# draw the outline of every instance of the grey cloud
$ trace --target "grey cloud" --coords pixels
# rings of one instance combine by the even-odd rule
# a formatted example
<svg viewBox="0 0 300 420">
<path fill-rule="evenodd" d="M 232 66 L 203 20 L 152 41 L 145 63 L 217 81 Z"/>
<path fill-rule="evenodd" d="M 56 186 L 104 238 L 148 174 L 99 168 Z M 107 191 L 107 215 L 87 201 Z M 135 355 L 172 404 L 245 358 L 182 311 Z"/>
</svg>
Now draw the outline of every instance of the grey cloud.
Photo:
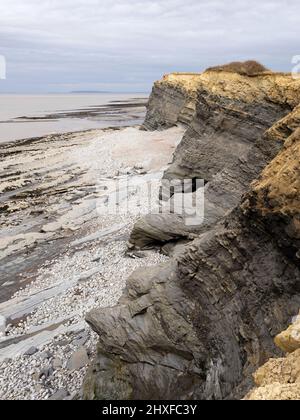
<svg viewBox="0 0 300 420">
<path fill-rule="evenodd" d="M 291 70 L 291 57 L 300 53 L 299 41 L 300 30 L 298 22 L 300 7 L 299 0 L 272 0 L 258 1 L 232 0 L 228 2 L 221 0 L 115 0 L 9 0 L 0 0 L 0 53 L 7 58 L 8 79 L 0 82 L 0 91 L 48 91 L 64 91 L 70 88 L 95 89 L 103 87 L 113 90 L 149 90 L 153 81 L 168 71 L 199 71 L 211 65 L 238 59 L 256 58 L 268 66 L 280 70 Z"/>
</svg>

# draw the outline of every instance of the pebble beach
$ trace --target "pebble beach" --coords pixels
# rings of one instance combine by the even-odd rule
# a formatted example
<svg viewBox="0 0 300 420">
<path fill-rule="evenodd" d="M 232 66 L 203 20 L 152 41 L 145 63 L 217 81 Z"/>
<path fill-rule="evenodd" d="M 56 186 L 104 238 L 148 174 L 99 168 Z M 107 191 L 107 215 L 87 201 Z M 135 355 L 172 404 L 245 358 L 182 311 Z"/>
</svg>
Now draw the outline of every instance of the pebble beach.
<svg viewBox="0 0 300 420">
<path fill-rule="evenodd" d="M 1 223 L 0 246 L 1 251 L 0 350 L 0 398 L 7 400 L 79 399 L 83 379 L 96 351 L 97 336 L 85 322 L 85 314 L 93 308 L 114 306 L 118 301 L 126 284 L 126 280 L 135 269 L 154 265 L 166 261 L 167 257 L 154 250 L 139 252 L 130 252 L 127 245 L 130 232 L 139 215 L 149 212 L 145 200 L 141 199 L 138 215 L 126 211 L 127 197 L 123 197 L 118 204 L 120 209 L 116 214 L 102 213 L 99 208 L 109 193 L 107 187 L 112 181 L 125 182 L 129 179 L 139 181 L 159 177 L 170 162 L 175 148 L 183 134 L 183 129 L 178 127 L 162 132 L 145 132 L 136 127 L 95 130 L 47 136 L 41 138 L 7 144 L 1 148 L 1 173 L 5 175 L 1 183 L 0 219 Z"/>
</svg>

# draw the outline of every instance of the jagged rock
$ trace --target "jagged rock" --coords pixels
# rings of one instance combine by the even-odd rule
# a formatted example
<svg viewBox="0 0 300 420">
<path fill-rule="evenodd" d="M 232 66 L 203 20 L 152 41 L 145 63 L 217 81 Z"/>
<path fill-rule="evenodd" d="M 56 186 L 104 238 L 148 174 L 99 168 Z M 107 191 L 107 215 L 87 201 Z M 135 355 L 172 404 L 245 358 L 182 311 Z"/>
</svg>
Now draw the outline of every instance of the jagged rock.
<svg viewBox="0 0 300 420">
<path fill-rule="evenodd" d="M 256 387 L 244 398 L 250 400 L 300 400 L 300 318 L 298 315 L 295 319 L 293 324 L 286 330 L 275 337 L 275 343 L 282 351 L 289 353 L 286 358 L 271 359 L 263 366 L 258 369 L 253 375 Z"/>
<path fill-rule="evenodd" d="M 202 230 L 203 211 L 204 205 L 203 206 L 204 196 L 199 192 L 197 207 L 193 203 L 197 193 L 175 193 L 172 198 L 165 202 L 161 207 L 162 213 L 151 214 L 139 219 L 136 223 L 130 237 L 129 247 L 143 248 L 157 244 L 162 244 L 179 239 L 187 239 L 191 240 L 195 238 L 197 232 Z"/>
<path fill-rule="evenodd" d="M 81 334 L 74 340 L 73 340 L 72 344 L 76 347 L 80 347 L 84 346 L 84 345 L 87 341 L 89 337 L 88 333 L 86 332 L 82 334 Z"/>
<path fill-rule="evenodd" d="M 258 180 L 253 183 L 251 192 L 244 201 L 243 208 L 245 212 L 263 218 L 266 227 L 276 239 L 278 245 L 288 257 L 293 259 L 295 264 L 299 266 L 299 260 L 298 253 L 300 246 L 300 128 L 298 128 L 284 141 L 282 149 L 275 158 L 263 171 Z M 300 114 L 299 106 L 288 118 L 299 118 Z"/>
<path fill-rule="evenodd" d="M 187 226 L 185 223 L 185 217 L 181 215 L 171 214 L 150 214 L 138 220 L 138 221 L 135 225 L 130 237 L 130 244 L 137 248 L 144 248 L 159 243 L 161 244 L 181 238 L 191 239 L 195 238 L 195 226 Z"/>
<path fill-rule="evenodd" d="M 168 128 L 173 126 L 179 123 L 186 124 L 190 123 L 193 118 L 195 113 L 196 95 L 196 88 L 190 82 L 191 79 L 198 79 L 198 75 L 191 76 L 187 74 L 187 77 L 181 76 L 179 83 L 174 83 L 173 79 L 169 76 L 165 76 L 162 81 L 156 82 L 149 100 L 147 107 L 147 114 L 142 129 L 152 130 Z"/>
<path fill-rule="evenodd" d="M 281 130 L 281 138 L 265 131 L 280 118 L 285 116 L 300 102 L 300 82 L 281 74 L 263 74 L 252 78 L 233 73 L 211 71 L 190 79 L 198 98 L 196 114 L 184 139 L 175 154 L 174 163 L 166 176 L 203 176 L 208 182 L 205 188 L 209 205 L 217 207 L 217 196 L 220 202 L 218 217 L 212 217 L 194 241 L 187 245 L 167 264 L 137 271 L 131 276 L 121 299 L 115 308 L 96 309 L 87 314 L 87 321 L 99 336 L 97 355 L 86 377 L 83 394 L 85 399 L 217 399 L 242 398 L 250 388 L 252 373 L 268 359 L 281 354 L 274 344 L 274 337 L 284 329 L 293 315 L 298 312 L 300 304 L 300 286 L 298 221 L 300 212 L 299 197 L 291 187 L 298 189 L 300 158 L 298 133 Z M 157 106 L 152 102 L 146 119 L 147 127 L 162 127 L 163 109 L 170 96 L 171 85 L 176 83 L 174 96 L 182 89 L 174 74 L 156 86 L 152 101 L 162 88 L 166 90 L 166 98 Z M 294 128 L 295 113 L 285 118 Z M 264 169 L 261 176 L 249 189 L 249 184 Z M 235 145 L 241 145 L 240 151 L 232 156 Z M 168 112 L 173 112 L 175 106 L 173 101 Z M 166 126 L 171 121 L 167 114 Z M 178 122 L 178 113 L 174 117 Z"/>
<path fill-rule="evenodd" d="M 275 353 L 272 337 L 278 333 L 300 304 L 300 296 L 295 296 L 295 291 L 300 280 L 299 270 L 289 264 L 272 243 L 266 233 L 254 228 L 238 217 L 227 227 L 219 227 L 193 242 L 193 246 L 182 255 L 177 267 L 174 262 L 166 266 L 137 272 L 128 280 L 126 292 L 117 308 L 94 310 L 87 317 L 87 321 L 99 335 L 98 355 L 86 382 L 85 397 L 89 398 L 139 398 L 175 399 L 224 398 L 240 395 L 237 386 L 243 383 L 264 358 Z"/>
<path fill-rule="evenodd" d="M 53 373 L 54 371 L 52 367 L 50 366 L 51 367 L 47 367 L 43 369 L 39 372 L 38 377 L 39 379 L 43 379 L 45 380 L 49 378 Z"/>
</svg>

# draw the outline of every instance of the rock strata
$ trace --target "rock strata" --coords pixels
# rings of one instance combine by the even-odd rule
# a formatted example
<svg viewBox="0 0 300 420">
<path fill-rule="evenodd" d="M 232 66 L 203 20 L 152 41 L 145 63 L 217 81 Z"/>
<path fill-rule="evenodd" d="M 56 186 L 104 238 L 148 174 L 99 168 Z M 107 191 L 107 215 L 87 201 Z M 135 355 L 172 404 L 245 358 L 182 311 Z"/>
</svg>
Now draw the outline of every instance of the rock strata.
<svg viewBox="0 0 300 420">
<path fill-rule="evenodd" d="M 87 321 L 99 336 L 97 355 L 86 377 L 83 395 L 87 399 L 235 399 L 243 397 L 252 386 L 252 373 L 270 358 L 281 354 L 274 344 L 274 337 L 284 330 L 300 306 L 299 235 L 298 229 L 300 211 L 298 190 L 300 159 L 297 125 L 297 106 L 300 101 L 300 83 L 287 75 L 271 73 L 250 77 L 231 72 L 209 71 L 197 76 L 191 75 L 189 81 L 196 93 L 197 99 L 195 116 L 175 154 L 173 162 L 165 177 L 203 177 L 206 181 L 206 212 L 203 227 L 194 231 L 194 240 L 184 245 L 171 261 L 155 268 L 139 270 L 133 273 L 117 306 L 109 309 L 96 309 L 87 314 Z M 165 125 L 156 116 L 154 105 L 151 101 L 145 125 L 152 128 L 161 128 Z M 168 90 L 178 77 L 173 75 L 164 79 Z M 143 239 L 149 233 L 140 229 L 139 238 Z M 131 237 L 132 241 L 138 243 L 135 229 Z"/>
<path fill-rule="evenodd" d="M 178 112 L 168 108 L 165 101 L 170 98 L 171 92 L 183 91 L 193 99 L 195 107 L 193 118 L 187 123 L 187 130 L 174 155 L 173 161 L 163 177 L 167 180 L 182 179 L 203 179 L 205 183 L 205 220 L 196 230 L 200 233 L 211 227 L 229 211 L 238 204 L 250 183 L 276 154 L 282 145 L 280 138 L 280 130 L 276 122 L 290 113 L 299 102 L 300 83 L 288 75 L 273 73 L 263 73 L 250 77 L 231 72 L 209 70 L 200 75 L 173 75 L 165 76 L 162 81 L 155 83 L 151 97 L 145 123 L 148 128 L 162 128 L 171 124 L 169 114 L 177 116 L 173 124 L 178 123 Z M 173 225 L 176 238 L 186 237 L 188 233 L 182 221 L 167 214 L 158 218 L 151 215 L 138 221 L 131 235 L 130 243 L 138 248 L 170 240 L 169 225 Z M 290 115 L 282 124 L 281 133 L 284 137 L 293 127 L 289 125 L 292 119 L 294 126 L 299 121 Z M 174 96 L 178 109 L 185 106 Z M 265 133 L 273 125 L 273 131 Z M 165 114 L 160 110 L 165 108 Z"/>
</svg>

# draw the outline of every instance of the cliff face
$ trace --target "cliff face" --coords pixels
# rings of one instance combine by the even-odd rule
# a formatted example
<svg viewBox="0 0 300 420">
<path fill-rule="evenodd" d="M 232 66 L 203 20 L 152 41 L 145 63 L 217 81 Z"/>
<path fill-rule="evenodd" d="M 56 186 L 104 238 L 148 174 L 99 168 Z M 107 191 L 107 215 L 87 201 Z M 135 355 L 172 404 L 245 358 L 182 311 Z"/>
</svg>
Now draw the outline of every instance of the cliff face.
<svg viewBox="0 0 300 420">
<path fill-rule="evenodd" d="M 143 128 L 148 130 L 152 130 L 168 128 L 179 123 L 188 124 L 193 120 L 195 112 L 195 107 L 197 92 L 197 80 L 199 79 L 199 75 L 187 74 L 182 74 L 180 75 L 165 75 L 162 81 L 157 81 L 154 85 L 147 108 L 147 112 Z"/>
<path fill-rule="evenodd" d="M 157 128 L 171 125 L 181 121 L 180 116 L 189 102 L 194 110 L 194 116 L 189 123 L 189 128 L 175 153 L 173 163 L 165 175 L 172 178 L 196 177 L 211 180 L 214 175 L 229 164 L 236 161 L 257 138 L 261 134 L 283 116 L 288 113 L 298 104 L 299 86 L 299 81 L 293 80 L 291 76 L 273 73 L 264 74 L 251 77 L 243 76 L 235 73 L 209 71 L 197 76 L 187 76 L 173 75 L 165 76 L 162 81 L 156 82 L 149 103 L 145 126 Z"/>
<path fill-rule="evenodd" d="M 286 117 L 281 120 L 265 134 L 268 142 L 275 137 L 280 139 L 283 145 L 281 151 L 275 158 L 263 171 L 258 179 L 251 186 L 251 192 L 245 200 L 242 206 L 246 214 L 259 218 L 263 218 L 266 229 L 271 232 L 278 245 L 286 255 L 294 260 L 297 265 L 300 261 L 300 153 L 300 107 L 298 106 Z"/>
<path fill-rule="evenodd" d="M 85 381 L 84 396 L 88 399 L 131 399 L 221 399 L 242 397 L 251 386 L 251 374 L 269 358 L 280 353 L 272 339 L 285 328 L 300 307 L 299 232 L 299 153 L 298 108 L 292 110 L 300 102 L 300 83 L 292 80 L 290 76 L 270 74 L 248 77 L 232 73 L 208 72 L 193 79 L 197 95 L 195 116 L 175 155 L 173 165 L 165 176 L 202 176 L 207 180 L 206 195 L 207 206 L 204 225 L 194 231 L 196 237 L 171 262 L 159 267 L 133 273 L 118 306 L 110 309 L 95 310 L 88 314 L 87 321 L 99 335 L 98 355 Z M 157 127 L 162 125 L 151 111 L 147 118 Z M 149 234 L 140 228 L 139 238 Z M 249 188 L 250 181 L 257 179 Z M 162 220 L 162 229 L 167 224 Z"/>
<path fill-rule="evenodd" d="M 265 131 L 280 119 L 290 113 L 299 102 L 300 82 L 292 79 L 291 75 L 285 75 L 269 73 L 250 77 L 243 76 L 235 73 L 209 71 L 197 76 L 184 76 L 171 75 L 156 83 L 150 99 L 146 121 L 149 126 L 162 127 L 170 121 L 162 123 L 164 114 L 161 110 L 169 100 L 171 87 L 176 93 L 179 88 L 191 93 L 192 101 L 196 98 L 194 118 L 189 124 L 186 132 L 174 155 L 173 162 L 163 177 L 168 180 L 177 179 L 202 179 L 206 181 L 205 194 L 205 220 L 200 226 L 192 228 L 198 233 L 204 232 L 212 226 L 238 203 L 250 184 L 282 146 L 282 142 L 277 136 L 269 134 L 268 142 L 264 135 Z M 150 215 L 138 221 L 131 235 L 131 243 L 137 247 L 142 247 L 176 238 L 189 238 L 191 233 L 180 218 L 173 215 Z M 165 100 L 164 92 L 167 88 L 168 93 Z M 184 83 L 180 78 L 184 77 Z"/>
<path fill-rule="evenodd" d="M 247 77 L 234 73 L 209 71 L 204 73 L 194 82 L 197 86 L 196 114 L 175 154 L 173 163 L 168 170 L 165 176 L 173 178 L 196 177 L 211 181 L 215 174 L 229 165 L 243 158 L 251 146 L 266 129 L 270 127 L 280 118 L 291 111 L 298 103 L 299 83 L 288 76 L 272 74 Z"/>
</svg>

